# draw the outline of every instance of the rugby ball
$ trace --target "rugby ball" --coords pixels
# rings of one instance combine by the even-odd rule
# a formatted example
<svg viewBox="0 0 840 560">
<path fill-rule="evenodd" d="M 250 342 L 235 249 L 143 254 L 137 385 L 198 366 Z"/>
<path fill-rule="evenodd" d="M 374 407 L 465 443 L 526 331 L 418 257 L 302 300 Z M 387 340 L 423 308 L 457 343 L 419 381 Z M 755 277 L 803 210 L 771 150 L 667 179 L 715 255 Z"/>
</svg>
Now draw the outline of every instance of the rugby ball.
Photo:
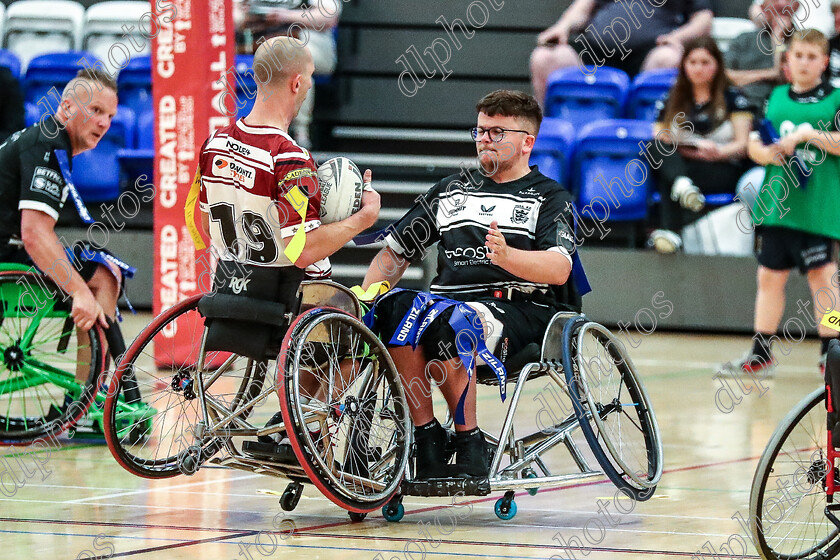
<svg viewBox="0 0 840 560">
<path fill-rule="evenodd" d="M 320 214 L 321 223 L 328 224 L 344 220 L 359 210 L 363 193 L 363 177 L 357 166 L 350 159 L 343 157 L 336 157 L 325 162 L 318 167 L 317 173 L 322 196 Z"/>
</svg>

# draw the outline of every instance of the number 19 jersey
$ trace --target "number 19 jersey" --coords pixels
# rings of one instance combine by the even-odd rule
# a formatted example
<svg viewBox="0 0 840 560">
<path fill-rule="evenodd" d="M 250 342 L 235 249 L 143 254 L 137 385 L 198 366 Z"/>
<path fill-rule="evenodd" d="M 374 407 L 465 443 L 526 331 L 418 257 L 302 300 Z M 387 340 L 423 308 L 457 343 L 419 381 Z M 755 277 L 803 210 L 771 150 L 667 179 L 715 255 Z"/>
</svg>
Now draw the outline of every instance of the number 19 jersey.
<svg viewBox="0 0 840 560">
<path fill-rule="evenodd" d="M 205 142 L 200 155 L 199 166 L 201 176 L 200 209 L 209 214 L 212 244 L 222 259 L 261 266 L 284 267 L 294 265 L 284 254 L 285 245 L 282 239 L 292 237 L 302 225 L 306 233 L 320 226 L 321 194 L 317 178 L 317 167 L 309 151 L 297 145 L 286 132 L 271 126 L 250 126 L 241 119 L 217 131 Z M 303 204 L 293 204 L 285 195 L 295 186 L 308 201 L 304 210 Z"/>
</svg>

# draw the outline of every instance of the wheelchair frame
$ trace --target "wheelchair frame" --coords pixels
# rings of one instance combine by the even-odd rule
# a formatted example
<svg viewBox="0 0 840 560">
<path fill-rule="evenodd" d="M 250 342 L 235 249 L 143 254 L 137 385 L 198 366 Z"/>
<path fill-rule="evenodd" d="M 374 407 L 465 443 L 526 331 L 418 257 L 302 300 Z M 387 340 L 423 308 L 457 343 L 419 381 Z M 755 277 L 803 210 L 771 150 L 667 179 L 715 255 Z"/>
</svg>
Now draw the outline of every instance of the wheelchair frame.
<svg viewBox="0 0 840 560">
<path fill-rule="evenodd" d="M 233 437 L 251 437 L 285 433 L 295 443 L 299 434 L 290 432 L 290 407 L 283 404 L 283 422 L 259 428 L 246 420 L 254 407 L 280 388 L 277 380 L 290 375 L 278 361 L 276 382 L 252 390 L 253 374 L 244 375 L 236 396 L 244 399 L 233 408 L 225 408 L 209 392 L 214 384 L 234 367 L 235 360 L 243 358 L 232 353 L 214 372 L 205 371 L 205 342 L 208 329 L 203 328 L 196 368 L 178 367 L 177 379 L 170 384 L 176 393 L 180 384 L 185 399 L 186 386 L 199 374 L 209 376 L 191 389 L 200 406 L 201 420 L 177 439 L 193 440 L 176 456 L 153 460 L 128 457 L 116 430 L 106 430 L 108 445 L 118 462 L 137 475 L 157 478 L 194 473 L 205 463 L 292 480 L 280 498 L 283 509 L 292 511 L 300 499 L 303 482 L 314 482 L 329 499 L 346 509 L 355 521 L 384 504 L 383 515 L 390 521 L 398 521 L 405 512 L 401 502 L 404 495 L 441 496 L 458 494 L 485 495 L 495 491 L 506 491 L 496 504 L 496 514 L 503 519 L 511 519 L 516 511 L 514 500 L 515 490 L 562 487 L 608 476 L 637 501 L 651 497 L 662 473 L 662 448 L 655 416 L 633 367 L 607 330 L 577 313 L 557 313 L 547 328 L 539 361 L 526 364 L 519 372 L 499 438 L 487 434 L 495 446 L 489 478 L 412 480 L 408 460 L 413 435 L 407 415 L 397 419 L 391 446 L 380 455 L 393 457 L 397 480 L 389 497 L 368 503 L 333 498 L 322 480 L 313 480 L 310 457 L 315 452 L 293 445 L 298 465 L 275 461 L 245 451 L 247 441 L 238 449 Z M 555 426 L 516 438 L 513 419 L 528 380 L 546 374 L 566 393 L 574 408 Z M 587 333 L 604 347 L 621 370 L 620 384 L 628 373 L 634 384 L 628 386 L 632 399 L 629 404 L 612 401 L 593 407 L 586 375 L 573 347 L 582 347 Z M 603 422 L 611 413 L 623 414 L 625 405 L 643 413 L 645 456 L 639 472 L 629 472 L 621 456 L 610 459 L 598 440 L 606 441 Z M 302 295 L 309 286 L 322 287 L 321 296 L 333 292 L 354 303 L 345 311 L 314 306 L 297 316 L 286 313 L 291 324 L 284 340 L 284 349 L 296 333 L 293 327 L 300 321 L 310 325 L 322 317 L 360 316 L 361 307 L 356 296 L 345 287 L 330 281 L 303 281 L 298 293 Z M 116 383 L 133 366 L 129 356 L 151 340 L 166 322 L 189 309 L 196 309 L 201 296 L 197 294 L 160 315 L 135 340 L 115 373 Z M 553 475 L 540 456 L 562 442 L 580 472 Z M 581 427 L 603 471 L 592 468 L 571 435 Z M 383 400 L 405 398 L 401 387 L 391 384 Z M 248 358 L 247 369 L 255 373 L 264 361 Z M 105 419 L 111 422 L 113 406 L 106 402 Z M 508 465 L 502 465 L 503 455 L 511 457 Z M 391 362 L 385 350 L 385 371 Z M 562 329 L 563 340 L 557 340 L 557 329 Z M 227 456 L 215 456 L 224 447 Z M 353 363 L 365 358 L 350 356 Z M 304 413 L 303 425 L 310 426 Z M 535 468 L 543 472 L 538 477 Z"/>
</svg>

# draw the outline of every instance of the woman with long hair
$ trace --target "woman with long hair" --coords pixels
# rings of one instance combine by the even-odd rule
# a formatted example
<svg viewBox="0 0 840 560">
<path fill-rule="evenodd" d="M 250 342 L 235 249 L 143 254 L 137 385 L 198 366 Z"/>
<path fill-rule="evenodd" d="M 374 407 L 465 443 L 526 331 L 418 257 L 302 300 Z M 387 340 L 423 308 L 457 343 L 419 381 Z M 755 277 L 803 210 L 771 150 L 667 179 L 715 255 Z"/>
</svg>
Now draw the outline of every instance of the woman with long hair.
<svg viewBox="0 0 840 560">
<path fill-rule="evenodd" d="M 662 164 L 654 170 L 661 196 L 660 211 L 660 227 L 651 234 L 650 243 L 658 252 L 673 253 L 682 245 L 678 230 L 692 220 L 691 213 L 698 213 L 705 205 L 705 193 L 734 193 L 738 178 L 751 167 L 746 152 L 753 115 L 748 99 L 731 85 L 725 74 L 723 56 L 715 41 L 707 36 L 686 42 L 676 81 L 665 99 L 660 102 L 660 112 L 653 129 L 659 140 L 656 144 L 662 156 Z"/>
</svg>

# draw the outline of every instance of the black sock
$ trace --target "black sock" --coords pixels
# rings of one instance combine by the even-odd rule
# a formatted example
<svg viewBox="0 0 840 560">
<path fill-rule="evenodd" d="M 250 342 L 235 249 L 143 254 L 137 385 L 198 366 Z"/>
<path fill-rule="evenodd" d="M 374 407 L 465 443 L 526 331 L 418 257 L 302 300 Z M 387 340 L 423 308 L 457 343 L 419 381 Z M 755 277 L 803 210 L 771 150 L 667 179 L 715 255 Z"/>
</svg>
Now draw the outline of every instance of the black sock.
<svg viewBox="0 0 840 560">
<path fill-rule="evenodd" d="M 456 438 L 466 438 L 473 437 L 481 433 L 480 427 L 477 427 L 467 431 L 456 431 Z"/>
<path fill-rule="evenodd" d="M 423 425 L 414 427 L 415 434 L 420 433 L 424 433 L 435 428 L 436 426 L 440 426 L 436 418 L 433 418 L 433 420 Z"/>
<path fill-rule="evenodd" d="M 766 361 L 772 361 L 770 339 L 771 335 L 756 332 L 753 337 L 753 342 L 752 355 L 756 356 Z"/>
<path fill-rule="evenodd" d="M 831 340 L 832 340 L 837 337 L 824 337 L 820 336 L 821 347 L 820 354 L 823 355 L 827 353 L 829 344 Z"/>
</svg>

